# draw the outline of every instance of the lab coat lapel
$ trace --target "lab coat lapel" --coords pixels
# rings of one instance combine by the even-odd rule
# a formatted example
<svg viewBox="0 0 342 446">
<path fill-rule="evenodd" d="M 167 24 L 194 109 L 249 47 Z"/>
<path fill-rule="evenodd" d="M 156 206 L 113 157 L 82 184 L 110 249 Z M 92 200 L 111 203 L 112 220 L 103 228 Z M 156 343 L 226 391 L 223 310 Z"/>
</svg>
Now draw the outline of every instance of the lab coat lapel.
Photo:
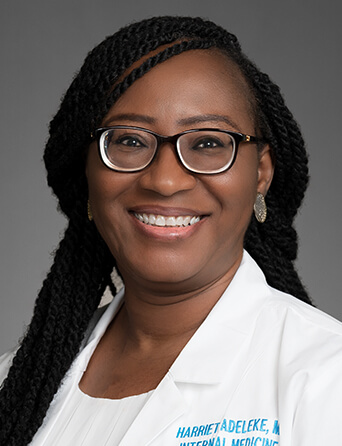
<svg viewBox="0 0 342 446">
<path fill-rule="evenodd" d="M 173 422 L 187 410 L 187 406 L 181 393 L 178 389 L 169 372 L 160 383 L 140 413 L 132 424 L 120 443 L 120 446 L 130 446 L 137 444 L 147 446 Z"/>
<path fill-rule="evenodd" d="M 226 398 L 216 402 L 215 407 L 215 412 L 218 416 L 226 411 L 230 400 L 242 378 L 241 370 L 245 370 L 247 364 L 248 352 L 256 319 L 261 307 L 268 299 L 268 292 L 263 274 L 245 251 L 241 267 L 228 288 L 201 326 L 187 344 L 138 416 L 129 429 L 119 446 L 130 446 L 134 444 L 149 445 L 173 422 L 190 410 L 178 383 L 184 391 L 184 385 L 206 385 L 219 386 L 224 380 L 225 384 Z M 240 363 L 238 367 L 233 367 L 236 362 Z M 229 372 L 229 380 L 226 379 Z"/>
<path fill-rule="evenodd" d="M 176 383 L 178 382 L 198 384 L 218 384 L 225 380 L 228 372 L 233 373 L 235 362 L 239 363 L 238 369 L 241 370 L 247 359 L 247 355 L 253 332 L 260 310 L 270 297 L 270 292 L 266 285 L 264 276 L 250 256 L 245 252 L 241 265 L 231 283 L 207 317 L 177 358 L 170 371 Z M 234 386 L 234 380 L 231 380 L 231 385 Z"/>
</svg>

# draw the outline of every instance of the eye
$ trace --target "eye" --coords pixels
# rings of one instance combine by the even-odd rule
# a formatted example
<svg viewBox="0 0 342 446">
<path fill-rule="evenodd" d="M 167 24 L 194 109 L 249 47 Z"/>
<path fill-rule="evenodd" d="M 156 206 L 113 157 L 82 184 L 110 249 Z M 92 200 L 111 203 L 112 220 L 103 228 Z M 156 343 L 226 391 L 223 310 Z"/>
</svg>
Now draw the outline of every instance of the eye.
<svg viewBox="0 0 342 446">
<path fill-rule="evenodd" d="M 220 139 L 210 136 L 206 136 L 200 138 L 193 142 L 192 147 L 190 147 L 194 150 L 213 149 L 217 148 L 221 148 L 225 145 L 224 144 Z"/>
<path fill-rule="evenodd" d="M 115 141 L 111 140 L 111 144 L 119 145 L 123 145 L 128 147 L 137 148 L 142 148 L 147 146 L 136 136 L 125 135 L 125 136 L 118 137 Z"/>
</svg>

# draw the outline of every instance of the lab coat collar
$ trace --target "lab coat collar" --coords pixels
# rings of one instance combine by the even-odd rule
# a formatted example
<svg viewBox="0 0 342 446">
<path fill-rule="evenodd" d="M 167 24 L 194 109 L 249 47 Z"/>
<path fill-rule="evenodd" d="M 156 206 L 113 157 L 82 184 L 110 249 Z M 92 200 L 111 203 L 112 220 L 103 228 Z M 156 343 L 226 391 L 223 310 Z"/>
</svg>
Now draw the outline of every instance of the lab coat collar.
<svg viewBox="0 0 342 446">
<path fill-rule="evenodd" d="M 248 253 L 244 251 L 242 262 L 232 281 L 210 313 L 182 351 L 172 366 L 169 371 L 175 382 L 202 384 L 214 384 L 222 382 L 227 375 L 227 371 L 232 369 L 233 362 L 238 358 L 240 353 L 252 337 L 254 327 L 262 306 L 271 298 L 271 291 L 260 268 Z"/>
</svg>

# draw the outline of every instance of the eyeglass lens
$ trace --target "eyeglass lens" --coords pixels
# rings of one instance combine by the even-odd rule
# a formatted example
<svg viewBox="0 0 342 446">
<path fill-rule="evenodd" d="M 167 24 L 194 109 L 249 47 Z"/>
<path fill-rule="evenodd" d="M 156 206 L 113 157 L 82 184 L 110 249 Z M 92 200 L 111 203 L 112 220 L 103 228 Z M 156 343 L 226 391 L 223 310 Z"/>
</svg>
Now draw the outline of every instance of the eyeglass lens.
<svg viewBox="0 0 342 446">
<path fill-rule="evenodd" d="M 178 138 L 177 145 L 178 154 L 183 164 L 191 170 L 209 173 L 220 169 L 230 164 L 234 156 L 235 142 L 232 136 L 225 132 L 212 130 L 184 133 Z M 116 169 L 125 171 L 142 169 L 150 163 L 154 156 L 158 146 L 157 138 L 152 134 L 142 130 L 126 128 L 113 128 L 105 131 L 102 135 L 100 140 L 101 152 Z"/>
</svg>

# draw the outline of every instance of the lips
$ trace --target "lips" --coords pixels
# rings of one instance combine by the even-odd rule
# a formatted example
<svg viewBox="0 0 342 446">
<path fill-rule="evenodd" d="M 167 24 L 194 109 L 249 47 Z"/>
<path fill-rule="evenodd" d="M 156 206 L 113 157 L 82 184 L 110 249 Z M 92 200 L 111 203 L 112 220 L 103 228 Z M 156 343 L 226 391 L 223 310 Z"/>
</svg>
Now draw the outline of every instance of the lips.
<svg viewBox="0 0 342 446">
<path fill-rule="evenodd" d="M 202 217 L 199 215 L 188 215 L 182 216 L 178 215 L 167 215 L 148 213 L 144 213 L 134 212 L 133 214 L 138 220 L 147 225 L 162 227 L 184 227 L 193 225 L 201 220 Z"/>
</svg>

